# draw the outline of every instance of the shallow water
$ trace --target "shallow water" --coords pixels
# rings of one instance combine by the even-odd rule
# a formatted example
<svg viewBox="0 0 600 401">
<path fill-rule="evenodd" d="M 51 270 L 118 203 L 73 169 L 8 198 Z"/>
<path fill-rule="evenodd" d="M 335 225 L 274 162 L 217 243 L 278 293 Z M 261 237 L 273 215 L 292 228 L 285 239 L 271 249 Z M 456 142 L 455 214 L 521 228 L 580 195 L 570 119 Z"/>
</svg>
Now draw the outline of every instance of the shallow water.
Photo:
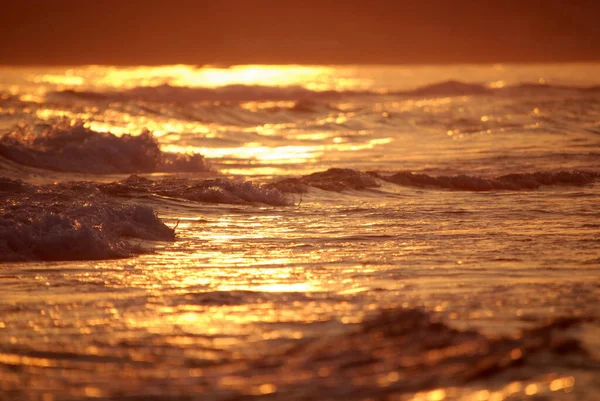
<svg viewBox="0 0 600 401">
<path fill-rule="evenodd" d="M 265 396 L 272 399 L 509 400 L 594 400 L 600 384 L 600 314 L 600 210 L 600 64 L 568 65 L 415 67 L 236 67 L 228 69 L 187 67 L 133 68 L 98 67 L 0 70 L 0 230 L 0 399 L 246 399 Z"/>
</svg>

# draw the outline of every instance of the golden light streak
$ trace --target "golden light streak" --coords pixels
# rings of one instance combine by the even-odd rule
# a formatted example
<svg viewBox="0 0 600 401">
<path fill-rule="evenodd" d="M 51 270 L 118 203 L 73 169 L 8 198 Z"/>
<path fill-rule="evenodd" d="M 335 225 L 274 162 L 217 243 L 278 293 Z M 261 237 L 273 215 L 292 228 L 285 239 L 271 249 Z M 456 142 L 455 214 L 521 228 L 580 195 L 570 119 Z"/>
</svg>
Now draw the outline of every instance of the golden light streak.
<svg viewBox="0 0 600 401">
<path fill-rule="evenodd" d="M 68 75 L 71 70 L 67 70 L 65 75 L 53 74 L 47 74 L 39 76 L 34 76 L 31 80 L 35 83 L 48 83 L 57 85 L 62 86 L 82 86 L 85 82 L 85 78 L 78 76 Z"/>
<path fill-rule="evenodd" d="M 309 283 L 274 283 L 272 284 L 248 285 L 247 284 L 218 286 L 218 290 L 223 291 L 246 291 L 269 292 L 275 293 L 282 292 L 312 292 L 319 291 L 320 287 L 315 284 Z"/>
<path fill-rule="evenodd" d="M 227 157 L 235 159 L 251 159 L 264 162 L 277 162 L 287 164 L 298 164 L 316 161 L 320 157 L 329 151 L 356 151 L 360 150 L 371 149 L 379 145 L 383 145 L 391 142 L 393 138 L 376 138 L 360 144 L 336 143 L 325 145 L 298 145 L 280 146 L 272 147 L 263 145 L 259 143 L 248 143 L 241 147 L 217 148 L 211 148 L 191 146 L 184 146 L 173 144 L 162 145 L 162 150 L 167 152 L 178 153 L 199 153 L 208 158 L 217 158 L 219 159 Z"/>
<path fill-rule="evenodd" d="M 314 66 L 300 66 L 296 65 L 284 66 L 249 65 L 226 68 L 207 67 L 199 69 L 192 66 L 179 65 L 172 66 L 142 67 L 127 69 L 107 69 L 96 81 L 97 85 L 121 88 L 131 88 L 139 86 L 156 86 L 163 85 L 195 87 L 215 87 L 231 85 L 291 86 L 295 85 L 304 86 L 311 82 L 311 89 L 316 90 L 342 89 L 352 83 L 347 81 L 331 82 L 330 78 L 332 71 L 330 67 Z"/>
<path fill-rule="evenodd" d="M 49 367 L 56 366 L 59 364 L 55 361 L 47 358 L 33 357 L 14 354 L 0 353 L 0 363 L 11 365 L 21 365 L 41 367 Z"/>
<path fill-rule="evenodd" d="M 351 67 L 345 68 L 346 74 L 335 76 L 333 67 L 302 65 L 241 65 L 228 67 L 180 65 L 169 65 L 146 67 L 120 67 L 91 65 L 85 67 L 64 69 L 54 68 L 36 71 L 34 68 L 27 77 L 26 83 L 39 85 L 43 93 L 47 91 L 71 89 L 81 90 L 100 89 L 125 90 L 141 86 L 154 87 L 163 85 L 213 88 L 230 85 L 291 86 L 299 86 L 314 91 L 337 90 L 366 90 L 372 86 L 372 79 L 358 78 Z M 24 91 L 25 87 L 15 87 L 16 94 Z"/>
<path fill-rule="evenodd" d="M 549 387 L 551 391 L 558 391 L 564 389 L 568 389 L 574 386 L 575 380 L 573 376 L 568 376 L 570 377 L 565 377 L 557 379 L 556 379 L 551 382 Z"/>
<path fill-rule="evenodd" d="M 289 108 L 287 109 L 293 108 L 297 103 L 293 101 L 252 101 L 250 102 L 241 103 L 240 106 L 243 109 L 251 111 L 256 112 L 260 110 L 278 108 Z"/>
</svg>

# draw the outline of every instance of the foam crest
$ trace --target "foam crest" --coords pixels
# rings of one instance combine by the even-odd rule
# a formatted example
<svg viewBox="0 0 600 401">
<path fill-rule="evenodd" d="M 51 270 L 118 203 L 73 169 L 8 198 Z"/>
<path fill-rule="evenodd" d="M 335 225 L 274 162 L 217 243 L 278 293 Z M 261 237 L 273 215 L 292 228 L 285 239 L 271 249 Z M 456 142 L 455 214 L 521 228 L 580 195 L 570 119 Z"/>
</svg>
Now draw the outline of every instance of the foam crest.
<svg viewBox="0 0 600 401">
<path fill-rule="evenodd" d="M 367 174 L 352 169 L 332 168 L 323 172 L 319 172 L 298 178 L 290 178 L 274 182 L 268 186 L 277 189 L 283 192 L 294 193 L 307 193 L 310 186 L 328 191 L 340 192 L 346 190 L 364 190 L 370 188 L 374 188 L 379 186 L 374 178 Z"/>
<path fill-rule="evenodd" d="M 220 178 L 198 181 L 193 181 L 182 179 L 151 180 L 134 175 L 123 181 L 107 184 L 99 184 L 99 188 L 105 193 L 120 196 L 133 193 L 151 194 L 189 200 L 197 202 L 232 204 L 254 204 L 258 203 L 276 206 L 285 206 L 293 204 L 278 189 L 257 185 L 251 182 L 238 182 Z"/>
<path fill-rule="evenodd" d="M 81 183 L 54 185 L 37 187 L 15 180 L 0 178 L 0 195 L 4 200 L 0 208 L 0 261 L 57 260 L 72 260 L 105 259 L 126 257 L 145 250 L 124 240 L 128 237 L 149 240 L 175 240 L 174 230 L 163 224 L 150 207 L 139 205 L 130 205 L 118 203 L 101 194 L 93 184 Z"/>
<path fill-rule="evenodd" d="M 392 175 L 387 175 L 375 172 L 366 173 L 351 169 L 334 168 L 300 177 L 282 179 L 266 185 L 267 188 L 276 189 L 285 193 L 308 193 L 311 187 L 329 191 L 339 192 L 349 190 L 365 190 L 379 187 L 380 180 L 387 181 L 402 186 L 470 191 L 517 190 L 534 190 L 544 186 L 582 186 L 591 184 L 600 179 L 600 173 L 588 171 L 571 171 L 520 173 L 509 174 L 491 178 L 465 175 L 437 176 L 408 172 L 399 172 Z"/>
<path fill-rule="evenodd" d="M 207 167 L 201 155 L 173 155 L 161 151 L 151 133 L 147 131 L 137 136 L 125 135 L 118 137 L 110 133 L 97 132 L 80 125 L 70 125 L 62 123 L 52 126 L 45 126 L 39 133 L 26 126 L 19 127 L 0 138 L 0 155 L 19 164 L 56 171 L 105 174 L 165 171 L 206 171 Z"/>
</svg>

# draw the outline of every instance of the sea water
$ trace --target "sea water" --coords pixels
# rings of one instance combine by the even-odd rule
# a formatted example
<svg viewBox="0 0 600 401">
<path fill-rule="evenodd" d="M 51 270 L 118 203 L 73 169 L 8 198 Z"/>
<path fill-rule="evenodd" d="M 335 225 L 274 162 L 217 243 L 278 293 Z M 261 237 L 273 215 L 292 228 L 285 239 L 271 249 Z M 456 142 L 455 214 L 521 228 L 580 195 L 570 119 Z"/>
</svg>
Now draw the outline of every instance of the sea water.
<svg viewBox="0 0 600 401">
<path fill-rule="evenodd" d="M 0 400 L 152 399 L 245 400 L 263 397 L 274 400 L 597 400 L 600 385 L 600 64 L 533 65 L 385 66 L 217 66 L 0 68 Z"/>
</svg>

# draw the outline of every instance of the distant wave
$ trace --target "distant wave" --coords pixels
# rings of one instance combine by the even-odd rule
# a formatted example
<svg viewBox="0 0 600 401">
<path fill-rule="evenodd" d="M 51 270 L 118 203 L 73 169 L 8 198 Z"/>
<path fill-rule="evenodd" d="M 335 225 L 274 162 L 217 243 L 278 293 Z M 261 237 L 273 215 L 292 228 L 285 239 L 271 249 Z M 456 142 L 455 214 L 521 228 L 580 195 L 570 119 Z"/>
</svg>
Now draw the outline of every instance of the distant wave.
<svg viewBox="0 0 600 401">
<path fill-rule="evenodd" d="M 453 80 L 423 86 L 412 91 L 398 92 L 394 94 L 402 95 L 428 97 L 450 96 L 487 95 L 513 95 L 537 93 L 542 94 L 555 93 L 569 91 L 583 93 L 587 93 L 600 91 L 600 87 L 596 86 L 588 87 L 553 85 L 544 83 L 522 83 L 496 88 L 489 87 L 485 85 L 477 83 L 469 83 Z"/>
<path fill-rule="evenodd" d="M 379 186 L 374 176 L 351 169 L 333 168 L 323 172 L 319 172 L 298 178 L 290 178 L 277 181 L 268 185 L 268 187 L 277 189 L 283 192 L 292 193 L 304 193 L 308 192 L 309 188 L 313 187 L 329 191 L 333 191 L 340 192 L 346 190 L 362 190 Z"/>
<path fill-rule="evenodd" d="M 156 141 L 148 131 L 136 136 L 125 135 L 118 137 L 109 133 L 95 132 L 81 125 L 58 124 L 44 128 L 40 133 L 35 132 L 27 126 L 18 128 L 0 137 L 0 155 L 19 164 L 55 171 L 105 174 L 110 173 L 125 173 L 167 171 L 206 171 L 208 168 L 202 155 L 185 155 L 164 153 L 160 150 Z"/>
<path fill-rule="evenodd" d="M 315 91 L 298 86 L 279 87 L 250 85 L 232 85 L 215 88 L 180 87 L 178 86 L 163 85 L 154 87 L 138 87 L 122 91 L 108 91 L 102 92 L 69 90 L 54 93 L 60 95 L 74 96 L 80 98 L 92 100 L 109 100 L 113 101 L 138 100 L 143 100 L 157 102 L 180 102 L 203 101 L 230 101 L 239 102 L 244 101 L 277 100 L 312 100 L 321 98 L 328 99 L 355 94 L 363 95 L 371 92 L 361 92 Z"/>
<path fill-rule="evenodd" d="M 425 188 L 470 191 L 515 190 L 531 190 L 546 186 L 560 185 L 565 186 L 580 186 L 590 184 L 600 179 L 600 173 L 585 171 L 569 171 L 511 174 L 490 178 L 465 175 L 445 176 L 433 176 L 408 172 L 399 172 L 392 175 L 387 175 L 374 172 L 365 173 L 350 169 L 333 168 L 326 171 L 312 174 L 297 178 L 289 178 L 277 181 L 268 185 L 283 192 L 292 193 L 305 193 L 312 187 L 329 191 L 362 190 L 380 187 L 378 180 L 390 182 L 402 186 Z"/>
<path fill-rule="evenodd" d="M 424 86 L 411 91 L 401 92 L 396 92 L 396 94 L 427 97 L 434 96 L 455 96 L 476 95 L 489 94 L 493 93 L 493 90 L 483 85 L 475 83 L 466 83 L 454 80 L 450 80 Z"/>
<path fill-rule="evenodd" d="M 555 185 L 568 186 L 578 186 L 590 184 L 600 178 L 600 173 L 579 171 L 561 171 L 557 172 L 540 172 L 502 175 L 494 178 L 485 178 L 474 176 L 463 175 L 447 176 L 430 176 L 426 174 L 416 174 L 408 172 L 400 172 L 390 176 L 378 176 L 385 180 L 399 185 L 426 188 L 434 188 L 471 191 L 514 190 L 528 190 L 537 189 L 543 186 L 551 186 Z"/>
<path fill-rule="evenodd" d="M 251 85 L 230 85 L 216 88 L 194 87 L 185 87 L 165 85 L 151 87 L 145 86 L 119 91 L 87 91 L 67 90 L 50 93 L 50 96 L 69 97 L 95 101 L 117 101 L 140 100 L 155 102 L 229 101 L 233 102 L 254 101 L 285 100 L 295 101 L 318 100 L 335 100 L 343 97 L 387 95 L 413 97 L 441 97 L 500 94 L 509 95 L 535 92 L 544 93 L 570 91 L 587 93 L 594 92 L 600 92 L 600 86 L 586 87 L 566 86 L 532 83 L 524 83 L 497 88 L 492 88 L 480 83 L 470 83 L 454 80 L 449 80 L 430 84 L 412 90 L 383 92 L 364 90 L 360 91 L 354 90 L 339 91 L 335 90 L 317 91 L 298 86 L 288 86 L 284 87 Z"/>
<path fill-rule="evenodd" d="M 562 92 L 569 91 L 581 93 L 600 92 L 600 86 L 594 86 L 588 87 L 555 85 L 544 83 L 521 83 L 495 88 L 478 83 L 470 83 L 454 80 L 450 80 L 423 86 L 414 90 L 394 92 L 393 94 L 420 97 L 458 96 L 477 95 L 514 95 L 535 93 L 546 94 L 554 92 Z"/>
<path fill-rule="evenodd" d="M 173 240 L 175 236 L 174 231 L 159 220 L 154 211 L 148 206 L 120 204 L 103 195 L 93 184 L 75 183 L 36 187 L 20 181 L 0 177 L 0 195 L 4 202 L 0 209 L 0 261 L 55 260 L 75 260 L 104 259 L 126 257 L 145 250 L 128 242 L 123 239 L 129 237 L 150 240 Z"/>
</svg>

